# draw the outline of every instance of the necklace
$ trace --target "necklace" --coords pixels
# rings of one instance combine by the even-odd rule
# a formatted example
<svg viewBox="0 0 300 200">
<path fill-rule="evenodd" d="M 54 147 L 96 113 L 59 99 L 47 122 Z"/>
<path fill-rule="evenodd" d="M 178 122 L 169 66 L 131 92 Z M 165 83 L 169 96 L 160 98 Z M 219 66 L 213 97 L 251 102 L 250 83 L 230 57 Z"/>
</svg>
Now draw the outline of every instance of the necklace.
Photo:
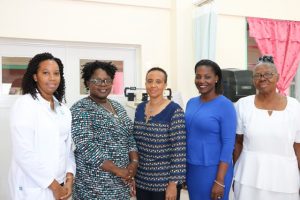
<svg viewBox="0 0 300 200">
<path fill-rule="evenodd" d="M 104 105 L 104 104 L 99 103 L 92 97 L 90 96 L 88 97 L 98 105 L 100 106 L 110 114 L 114 117 L 117 118 L 118 118 L 118 116 L 111 103 L 109 100 L 106 100 L 107 105 L 108 103 L 109 108 L 105 106 Z"/>
<path fill-rule="evenodd" d="M 153 116 L 156 116 L 154 115 L 158 113 L 154 112 L 158 110 L 156 109 L 153 107 L 151 107 L 150 101 L 146 104 L 145 115 L 145 119 L 146 123 L 151 120 Z M 154 104 L 155 107 L 156 105 L 158 109 L 159 109 L 162 104 L 163 104 L 165 99 L 163 97 L 161 100 Z"/>
<path fill-rule="evenodd" d="M 163 103 L 165 99 L 163 97 L 162 99 L 153 105 L 152 106 L 151 108 L 151 104 L 149 100 L 148 105 L 148 111 L 149 113 L 153 113 L 155 109 L 154 107 L 158 106 L 158 108 L 161 104 L 162 106 L 162 102 Z"/>
</svg>

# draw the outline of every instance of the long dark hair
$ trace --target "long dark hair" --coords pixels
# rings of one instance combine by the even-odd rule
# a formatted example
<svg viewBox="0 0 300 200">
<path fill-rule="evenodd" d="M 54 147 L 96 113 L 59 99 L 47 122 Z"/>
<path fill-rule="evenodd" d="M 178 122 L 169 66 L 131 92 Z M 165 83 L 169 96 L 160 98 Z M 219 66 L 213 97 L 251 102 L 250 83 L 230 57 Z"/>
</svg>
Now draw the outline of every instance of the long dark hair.
<svg viewBox="0 0 300 200">
<path fill-rule="evenodd" d="M 53 95 L 56 97 L 59 102 L 65 101 L 65 82 L 63 68 L 64 68 L 62 63 L 60 59 L 53 56 L 52 54 L 48 53 L 42 53 L 36 55 L 29 61 L 27 69 L 23 77 L 22 82 L 22 94 L 30 94 L 35 100 L 37 97 L 37 93 L 38 91 L 37 84 L 33 78 L 33 75 L 37 73 L 40 63 L 46 60 L 53 60 L 58 64 L 60 76 L 60 83 L 57 89 L 54 93 Z"/>
<path fill-rule="evenodd" d="M 213 70 L 214 74 L 218 76 L 218 80 L 215 85 L 215 90 L 217 94 L 222 94 L 223 92 L 222 76 L 222 72 L 221 69 L 218 64 L 213 61 L 207 59 L 203 59 L 196 63 L 195 68 L 195 74 L 198 67 L 203 66 L 209 67 Z"/>
</svg>

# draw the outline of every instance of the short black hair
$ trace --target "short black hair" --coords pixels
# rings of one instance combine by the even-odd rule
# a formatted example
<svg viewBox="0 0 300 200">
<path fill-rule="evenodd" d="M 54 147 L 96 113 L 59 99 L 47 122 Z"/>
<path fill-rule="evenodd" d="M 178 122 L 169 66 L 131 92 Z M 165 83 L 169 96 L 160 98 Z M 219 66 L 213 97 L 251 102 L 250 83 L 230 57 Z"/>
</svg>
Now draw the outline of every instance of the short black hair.
<svg viewBox="0 0 300 200">
<path fill-rule="evenodd" d="M 196 74 L 196 72 L 197 68 L 203 66 L 209 67 L 213 70 L 214 74 L 218 76 L 218 80 L 216 84 L 215 85 L 215 90 L 217 94 L 222 94 L 223 92 L 222 76 L 222 72 L 221 69 L 218 64 L 213 61 L 212 61 L 208 59 L 203 59 L 196 63 L 194 70 Z"/>
<path fill-rule="evenodd" d="M 87 83 L 91 78 L 94 73 L 97 69 L 101 69 L 105 71 L 110 77 L 113 80 L 115 76 L 116 70 L 117 72 L 117 67 L 111 62 L 106 62 L 95 60 L 97 61 L 89 62 L 88 62 L 84 64 L 81 72 L 82 76 L 81 78 L 84 80 L 84 83 L 87 90 L 89 89 Z"/>
<path fill-rule="evenodd" d="M 37 95 L 38 89 L 36 81 L 33 79 L 33 75 L 37 73 L 40 63 L 46 60 L 53 60 L 58 64 L 60 76 L 60 83 L 57 89 L 54 93 L 53 95 L 56 97 L 59 102 L 65 101 L 65 82 L 63 68 L 64 68 L 62 63 L 60 59 L 53 56 L 51 53 L 45 52 L 46 53 L 41 53 L 36 55 L 29 61 L 27 69 L 23 77 L 22 82 L 22 94 L 29 94 L 35 99 L 37 99 Z"/>
<path fill-rule="evenodd" d="M 149 69 L 146 74 L 146 78 L 148 74 L 153 71 L 159 71 L 163 73 L 165 77 L 165 78 L 164 82 L 167 83 L 167 80 L 168 76 L 165 70 L 159 67 L 154 67 L 150 69 Z"/>
</svg>

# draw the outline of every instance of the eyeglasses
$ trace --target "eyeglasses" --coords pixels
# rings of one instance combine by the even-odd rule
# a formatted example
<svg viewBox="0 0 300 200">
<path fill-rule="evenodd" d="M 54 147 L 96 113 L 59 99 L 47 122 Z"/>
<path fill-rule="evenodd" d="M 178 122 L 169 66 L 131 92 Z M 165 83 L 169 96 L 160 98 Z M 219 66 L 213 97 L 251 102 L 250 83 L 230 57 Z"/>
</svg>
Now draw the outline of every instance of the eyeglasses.
<svg viewBox="0 0 300 200">
<path fill-rule="evenodd" d="M 103 79 L 105 80 L 99 79 L 90 79 L 89 82 L 91 82 L 93 84 L 98 86 L 103 84 L 104 82 L 104 85 L 108 85 L 107 86 L 112 84 L 113 80 L 111 79 Z"/>
<path fill-rule="evenodd" d="M 266 79 L 271 79 L 275 74 L 276 73 L 268 72 L 264 74 L 257 73 L 253 75 L 253 79 L 258 80 L 262 78 L 262 77 Z"/>
</svg>

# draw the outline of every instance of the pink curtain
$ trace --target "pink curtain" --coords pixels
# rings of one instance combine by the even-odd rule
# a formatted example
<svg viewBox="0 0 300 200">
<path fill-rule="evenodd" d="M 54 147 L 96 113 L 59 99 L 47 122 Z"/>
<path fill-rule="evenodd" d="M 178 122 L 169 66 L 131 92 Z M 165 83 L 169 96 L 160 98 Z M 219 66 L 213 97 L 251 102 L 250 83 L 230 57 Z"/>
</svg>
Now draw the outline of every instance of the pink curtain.
<svg viewBox="0 0 300 200">
<path fill-rule="evenodd" d="M 246 19 L 248 20 L 250 36 L 255 38 L 257 44 L 260 51 L 263 55 L 272 55 L 280 77 L 277 87 L 280 93 L 284 94 L 289 87 L 296 73 L 299 64 L 300 58 L 300 22 L 280 20 L 267 19 L 257 18 L 250 18 L 250 17 Z"/>
</svg>

